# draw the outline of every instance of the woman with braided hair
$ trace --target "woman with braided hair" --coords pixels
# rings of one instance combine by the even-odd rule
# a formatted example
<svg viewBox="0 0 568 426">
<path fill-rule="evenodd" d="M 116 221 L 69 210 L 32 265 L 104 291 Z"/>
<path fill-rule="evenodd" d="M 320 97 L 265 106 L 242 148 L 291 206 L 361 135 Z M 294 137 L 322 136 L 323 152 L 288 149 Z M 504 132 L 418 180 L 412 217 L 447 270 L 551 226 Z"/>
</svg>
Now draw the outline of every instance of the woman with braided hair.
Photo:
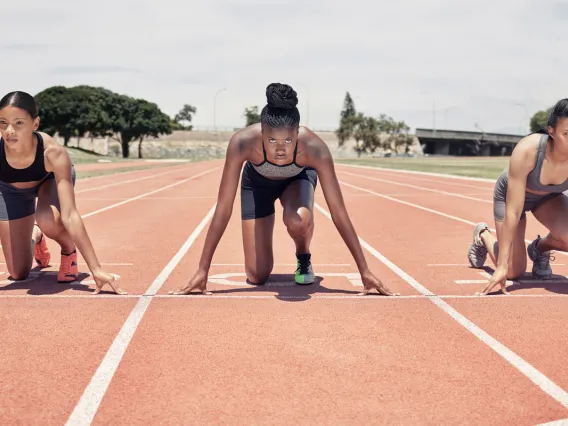
<svg viewBox="0 0 568 426">
<path fill-rule="evenodd" d="M 246 276 L 250 284 L 263 285 L 271 274 L 274 262 L 272 246 L 275 218 L 274 202 L 279 199 L 283 208 L 283 221 L 296 246 L 297 268 L 295 274 L 295 282 L 300 285 L 313 284 L 314 278 L 311 262 L 310 245 L 314 228 L 313 210 L 315 189 L 319 178 L 334 223 L 356 262 L 364 285 L 363 295 L 374 289 L 385 295 L 395 295 L 369 270 L 356 233 L 347 213 L 335 171 L 332 156 L 325 142 L 309 129 L 299 125 L 300 115 L 297 106 L 298 101 L 296 92 L 287 84 L 273 83 L 266 88 L 267 105 L 261 111 L 261 121 L 237 132 L 230 138 L 218 196 L 217 207 L 207 234 L 198 269 L 186 285 L 170 294 L 187 294 L 194 290 L 198 290 L 205 294 L 212 294 L 206 290 L 208 273 L 214 252 L 230 219 L 239 180 L 241 181 L 241 217 Z"/>
</svg>

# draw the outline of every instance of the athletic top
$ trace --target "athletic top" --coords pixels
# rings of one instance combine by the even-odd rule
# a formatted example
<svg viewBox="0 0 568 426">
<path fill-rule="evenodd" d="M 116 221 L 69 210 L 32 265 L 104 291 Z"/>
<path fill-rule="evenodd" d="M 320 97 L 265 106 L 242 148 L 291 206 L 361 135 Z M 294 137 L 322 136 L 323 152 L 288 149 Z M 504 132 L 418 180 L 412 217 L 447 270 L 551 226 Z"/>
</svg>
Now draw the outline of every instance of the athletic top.
<svg viewBox="0 0 568 426">
<path fill-rule="evenodd" d="M 49 174 L 45 169 L 44 156 L 44 145 L 42 136 L 38 132 L 34 132 L 38 140 L 35 158 L 33 163 L 28 167 L 24 169 L 16 169 L 10 166 L 6 158 L 4 138 L 0 138 L 0 180 L 7 183 L 41 181 Z"/>
<path fill-rule="evenodd" d="M 543 185 L 540 180 L 540 176 L 546 151 L 546 147 L 549 136 L 548 134 L 542 134 L 539 143 L 536 160 L 536 164 L 533 170 L 527 176 L 526 188 L 531 190 L 555 193 L 563 192 L 568 190 L 568 179 L 560 184 L 554 185 Z"/>
<path fill-rule="evenodd" d="M 294 177 L 304 170 L 305 166 L 299 166 L 296 162 L 296 158 L 298 143 L 297 141 L 294 151 L 292 163 L 284 165 L 277 165 L 267 160 L 264 143 L 262 143 L 264 159 L 260 164 L 255 164 L 251 162 L 252 165 L 258 173 L 267 178 L 272 179 L 284 179 Z"/>
</svg>

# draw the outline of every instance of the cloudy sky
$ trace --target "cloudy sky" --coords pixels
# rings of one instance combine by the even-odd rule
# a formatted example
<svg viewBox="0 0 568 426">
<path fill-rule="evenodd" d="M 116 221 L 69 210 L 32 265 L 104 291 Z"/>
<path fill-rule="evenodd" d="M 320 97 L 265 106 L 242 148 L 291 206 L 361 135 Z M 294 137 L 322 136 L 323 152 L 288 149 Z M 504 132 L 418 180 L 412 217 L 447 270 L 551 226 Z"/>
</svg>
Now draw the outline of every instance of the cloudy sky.
<svg viewBox="0 0 568 426">
<path fill-rule="evenodd" d="M 243 108 L 254 105 L 265 106 L 265 86 L 276 81 L 291 84 L 298 92 L 303 123 L 315 129 L 333 129 L 337 124 L 345 93 L 349 90 L 359 110 L 373 116 L 385 113 L 414 127 L 462 129 L 517 133 L 527 131 L 529 116 L 567 96 L 568 63 L 566 27 L 568 16 L 568 0 L 480 0 L 476 3 L 451 0 L 346 1 L 320 0 L 102 0 L 26 0 L 2 5 L 0 83 L 2 94 L 18 89 L 34 94 L 50 86 L 87 84 L 150 100 L 172 116 L 186 103 L 196 106 L 195 127 L 213 127 L 215 94 L 217 98 L 216 123 L 220 129 L 243 125 Z"/>
</svg>

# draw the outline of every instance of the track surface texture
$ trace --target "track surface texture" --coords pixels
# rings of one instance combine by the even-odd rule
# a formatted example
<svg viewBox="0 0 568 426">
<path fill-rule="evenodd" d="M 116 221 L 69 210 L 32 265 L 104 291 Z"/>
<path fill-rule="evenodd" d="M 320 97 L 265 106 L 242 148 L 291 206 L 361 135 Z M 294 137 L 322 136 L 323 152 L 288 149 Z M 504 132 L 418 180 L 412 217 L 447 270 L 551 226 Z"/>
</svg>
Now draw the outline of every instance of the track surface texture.
<svg viewBox="0 0 568 426">
<path fill-rule="evenodd" d="M 510 295 L 473 296 L 483 287 L 493 269 L 471 269 L 465 256 L 475 222 L 486 221 L 492 228 L 492 181 L 336 165 L 347 207 L 372 270 L 400 297 L 358 296 L 362 288 L 357 268 L 333 223 L 320 187 L 316 190 L 315 231 L 311 249 L 316 282 L 309 286 L 294 285 L 295 248 L 282 223 L 282 209 L 277 201 L 274 237 L 274 271 L 266 286 L 250 286 L 245 280 L 240 217 L 240 201 L 238 193 L 231 220 L 214 256 L 208 283 L 212 295 L 171 296 L 168 292 L 183 285 L 195 272 L 216 202 L 223 162 L 218 160 L 127 172 L 76 181 L 77 203 L 104 269 L 116 274 L 128 295 L 118 296 L 108 291 L 93 296 L 94 284 L 83 259 L 79 256 L 80 278 L 69 285 L 55 282 L 59 259 L 58 245 L 49 240 L 53 264 L 42 271 L 34 269 L 28 279 L 16 283 L 9 279 L 4 262 L 0 266 L 0 331 L 3 338 L 0 353 L 0 424 L 104 425 L 109 424 L 496 424 L 535 425 L 568 419 L 568 371 L 562 360 L 568 356 L 568 278 L 568 257 L 558 252 L 553 263 L 554 280 L 539 281 L 527 276 L 509 284 Z M 528 214 L 527 242 L 546 231 Z"/>
</svg>

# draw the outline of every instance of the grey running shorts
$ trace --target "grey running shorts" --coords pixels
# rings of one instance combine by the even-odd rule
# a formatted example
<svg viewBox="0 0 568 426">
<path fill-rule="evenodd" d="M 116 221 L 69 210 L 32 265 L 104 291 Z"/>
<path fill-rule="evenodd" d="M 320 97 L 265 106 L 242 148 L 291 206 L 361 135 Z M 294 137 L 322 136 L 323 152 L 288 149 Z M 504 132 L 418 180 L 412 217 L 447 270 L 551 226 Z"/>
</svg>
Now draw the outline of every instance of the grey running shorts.
<svg viewBox="0 0 568 426">
<path fill-rule="evenodd" d="M 47 177 L 36 186 L 31 188 L 20 189 L 8 183 L 0 181 L 0 221 L 5 221 L 18 219 L 35 214 L 36 204 L 36 199 L 38 195 L 40 187 L 47 181 L 55 178 L 52 172 Z M 76 176 L 74 166 L 72 166 L 71 174 L 73 185 L 75 184 Z"/>
<path fill-rule="evenodd" d="M 494 191 L 493 203 L 494 217 L 497 222 L 503 222 L 506 210 L 506 201 L 508 181 L 508 176 L 507 171 L 504 171 L 497 180 L 495 184 Z M 520 219 L 526 219 L 526 211 L 533 211 L 544 203 L 550 199 L 563 194 L 561 193 L 550 193 L 542 195 L 534 194 L 529 192 L 525 192 L 525 198 L 523 210 Z"/>
</svg>

